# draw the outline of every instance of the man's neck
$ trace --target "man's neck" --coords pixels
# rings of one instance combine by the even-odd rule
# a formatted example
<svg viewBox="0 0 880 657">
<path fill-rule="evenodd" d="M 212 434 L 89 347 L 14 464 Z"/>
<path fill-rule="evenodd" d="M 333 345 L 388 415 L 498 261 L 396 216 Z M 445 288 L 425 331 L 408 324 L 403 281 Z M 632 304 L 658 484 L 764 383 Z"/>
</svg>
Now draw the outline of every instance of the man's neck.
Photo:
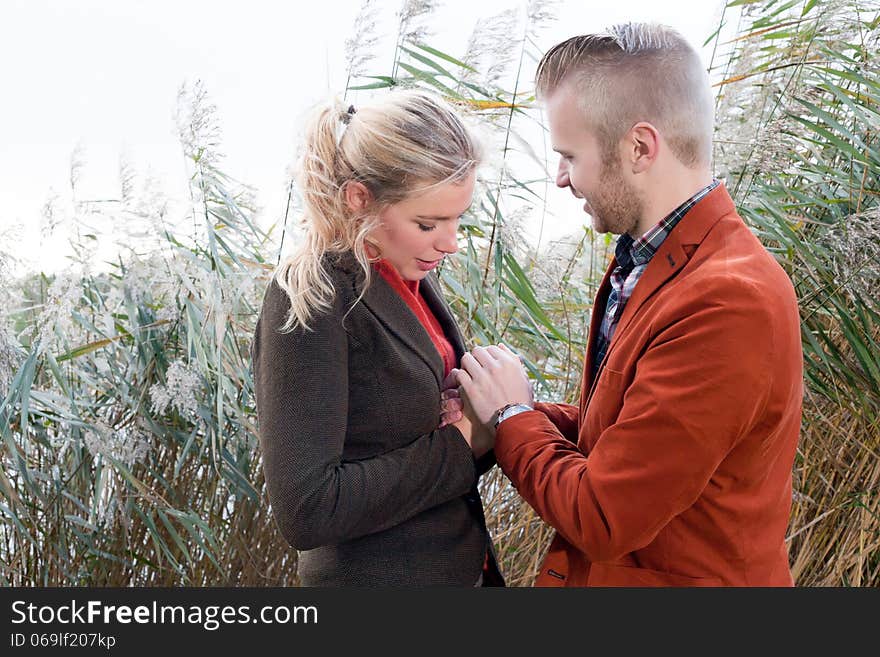
<svg viewBox="0 0 880 657">
<path fill-rule="evenodd" d="M 630 233 L 633 238 L 638 239 L 672 212 L 702 189 L 712 183 L 713 179 L 711 171 L 707 170 L 687 170 L 685 174 L 668 178 L 662 183 L 652 188 L 651 193 L 644 200 L 642 217 L 635 228 L 635 234 Z"/>
</svg>

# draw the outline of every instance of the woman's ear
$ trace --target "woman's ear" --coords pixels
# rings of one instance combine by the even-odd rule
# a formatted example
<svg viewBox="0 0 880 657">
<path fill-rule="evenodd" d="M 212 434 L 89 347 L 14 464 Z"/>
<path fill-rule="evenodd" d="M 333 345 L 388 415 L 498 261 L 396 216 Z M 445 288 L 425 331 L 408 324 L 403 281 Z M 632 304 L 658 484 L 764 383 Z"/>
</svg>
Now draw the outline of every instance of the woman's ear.
<svg viewBox="0 0 880 657">
<path fill-rule="evenodd" d="M 356 213 L 361 213 L 369 207 L 373 200 L 372 195 L 367 187 L 361 182 L 352 180 L 347 183 L 344 191 L 346 203 L 349 209 Z"/>
</svg>

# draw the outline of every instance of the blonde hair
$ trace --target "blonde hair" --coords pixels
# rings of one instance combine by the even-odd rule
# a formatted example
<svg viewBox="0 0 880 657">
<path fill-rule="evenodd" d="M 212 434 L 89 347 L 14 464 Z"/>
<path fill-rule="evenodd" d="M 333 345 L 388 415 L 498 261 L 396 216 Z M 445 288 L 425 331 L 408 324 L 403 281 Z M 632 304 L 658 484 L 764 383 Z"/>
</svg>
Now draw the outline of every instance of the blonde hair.
<svg viewBox="0 0 880 657">
<path fill-rule="evenodd" d="M 610 27 L 606 33 L 573 37 L 551 48 L 539 63 L 536 80 L 538 94 L 546 97 L 562 86 L 571 84 L 578 94 L 587 123 L 599 139 L 606 153 L 612 151 L 626 132 L 639 121 L 648 121 L 661 132 L 677 159 L 690 168 L 711 163 L 714 110 L 709 79 L 698 54 L 679 32 L 662 24 L 628 23 Z"/>
<path fill-rule="evenodd" d="M 464 180 L 479 164 L 481 151 L 478 141 L 452 107 L 440 98 L 422 91 L 409 90 L 390 93 L 374 103 L 356 109 L 334 101 L 318 108 L 307 126 L 296 180 L 304 203 L 305 239 L 297 251 L 277 267 L 274 278 L 290 299 L 291 308 L 282 331 L 289 331 L 299 326 L 307 329 L 316 312 L 328 310 L 336 293 L 325 266 L 324 255 L 352 251 L 365 274 L 365 290 L 370 280 L 369 258 L 365 250 L 365 238 L 377 224 L 380 209 L 440 185 Z M 370 192 L 373 201 L 367 211 L 357 214 L 350 210 L 345 199 L 345 186 L 354 181 L 362 183 Z"/>
</svg>

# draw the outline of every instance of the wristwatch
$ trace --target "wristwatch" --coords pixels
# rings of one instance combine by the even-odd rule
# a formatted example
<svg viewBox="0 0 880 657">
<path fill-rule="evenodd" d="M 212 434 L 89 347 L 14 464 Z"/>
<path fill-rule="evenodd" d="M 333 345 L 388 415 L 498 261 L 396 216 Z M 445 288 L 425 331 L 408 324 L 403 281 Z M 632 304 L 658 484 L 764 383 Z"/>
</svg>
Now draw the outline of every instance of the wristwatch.
<svg viewBox="0 0 880 657">
<path fill-rule="evenodd" d="M 523 403 L 514 403 L 512 404 L 508 404 L 496 411 L 493 426 L 497 429 L 498 425 L 505 420 L 517 414 L 535 409 L 531 406 Z"/>
</svg>

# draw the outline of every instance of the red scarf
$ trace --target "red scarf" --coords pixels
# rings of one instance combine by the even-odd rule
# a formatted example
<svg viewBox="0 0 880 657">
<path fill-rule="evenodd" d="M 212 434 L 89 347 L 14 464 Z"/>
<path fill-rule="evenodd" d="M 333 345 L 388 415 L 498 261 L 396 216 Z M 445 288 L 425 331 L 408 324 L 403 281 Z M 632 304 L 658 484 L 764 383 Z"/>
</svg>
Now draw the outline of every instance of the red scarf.
<svg viewBox="0 0 880 657">
<path fill-rule="evenodd" d="M 404 280 L 393 266 L 384 259 L 374 263 L 374 267 L 397 293 L 415 315 L 430 337 L 444 363 L 444 378 L 456 366 L 456 362 L 454 349 L 444 333 L 437 319 L 426 302 L 419 290 L 419 280 L 413 281 Z"/>
</svg>

